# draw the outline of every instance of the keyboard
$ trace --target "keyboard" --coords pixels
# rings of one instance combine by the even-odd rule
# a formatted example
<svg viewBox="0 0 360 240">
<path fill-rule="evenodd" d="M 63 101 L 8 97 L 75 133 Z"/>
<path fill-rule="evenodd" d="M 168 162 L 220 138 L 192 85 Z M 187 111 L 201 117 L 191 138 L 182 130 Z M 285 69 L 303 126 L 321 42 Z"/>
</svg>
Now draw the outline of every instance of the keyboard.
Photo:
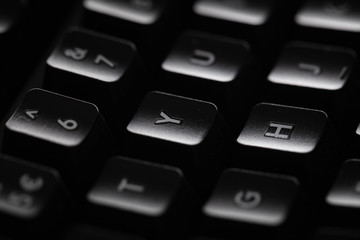
<svg viewBox="0 0 360 240">
<path fill-rule="evenodd" d="M 0 4 L 0 117 L 0 240 L 15 240 L 28 238 L 66 240 L 78 239 L 207 240 L 229 240 L 242 238 L 301 239 L 360 239 L 360 233 L 357 221 L 360 211 L 360 159 L 359 62 L 360 2 L 353 0 L 170 0 L 67 0 L 57 1 L 35 0 L 2 0 Z"/>
</svg>

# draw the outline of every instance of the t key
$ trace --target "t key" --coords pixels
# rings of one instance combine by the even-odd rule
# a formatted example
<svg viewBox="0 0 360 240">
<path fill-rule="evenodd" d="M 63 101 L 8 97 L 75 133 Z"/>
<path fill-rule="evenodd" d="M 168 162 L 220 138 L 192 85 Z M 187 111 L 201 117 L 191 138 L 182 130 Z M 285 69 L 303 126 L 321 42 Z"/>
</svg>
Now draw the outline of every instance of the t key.
<svg viewBox="0 0 360 240">
<path fill-rule="evenodd" d="M 4 143 L 4 151 L 12 155 L 21 157 L 43 163 L 45 165 L 63 168 L 63 167 L 71 164 L 75 164 L 80 157 L 86 159 L 94 154 L 95 146 L 103 146 L 99 143 L 104 142 L 104 138 L 107 133 L 105 123 L 96 106 L 92 104 L 40 89 L 32 89 L 27 92 L 22 101 L 15 111 L 5 124 Z"/>
</svg>

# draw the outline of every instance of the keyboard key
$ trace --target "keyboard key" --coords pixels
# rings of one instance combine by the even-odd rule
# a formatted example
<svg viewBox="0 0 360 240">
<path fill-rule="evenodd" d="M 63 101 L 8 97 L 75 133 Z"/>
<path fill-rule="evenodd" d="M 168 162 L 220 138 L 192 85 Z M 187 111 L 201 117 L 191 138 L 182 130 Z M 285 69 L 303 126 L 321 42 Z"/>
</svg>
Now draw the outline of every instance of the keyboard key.
<svg viewBox="0 0 360 240">
<path fill-rule="evenodd" d="M 275 231 L 276 228 L 283 227 L 288 223 L 290 215 L 294 212 L 293 207 L 298 196 L 299 192 L 299 183 L 295 178 L 288 176 L 273 175 L 266 173 L 235 169 L 227 169 L 221 176 L 212 194 L 203 207 L 203 214 L 217 225 L 204 225 L 208 229 L 217 230 L 222 229 L 222 233 L 230 231 L 233 233 L 241 226 L 245 234 L 246 228 L 255 225 L 261 227 L 256 230 L 249 233 L 256 235 L 257 233 L 264 236 L 269 234 L 268 230 Z"/>
<path fill-rule="evenodd" d="M 109 224 L 121 223 L 120 227 L 128 226 L 136 229 L 141 228 L 143 233 L 147 232 L 160 230 L 165 231 L 170 225 L 163 229 L 168 223 L 169 214 L 173 212 L 182 213 L 179 209 L 173 208 L 176 201 L 181 199 L 180 193 L 183 186 L 183 175 L 181 170 L 177 168 L 123 157 L 114 157 L 109 160 L 96 183 L 87 195 L 87 199 L 93 206 L 90 211 L 96 213 L 95 207 L 100 208 L 98 212 L 101 217 L 101 221 L 116 221 Z M 121 219 L 127 220 L 120 222 Z"/>
<path fill-rule="evenodd" d="M 1 176 L 0 181 L 0 212 L 22 219 L 35 219 L 44 214 L 45 210 L 49 207 L 60 188 L 60 180 L 59 175 L 56 170 L 16 159 L 6 156 L 1 156 L 0 167 Z"/>
<path fill-rule="evenodd" d="M 127 126 L 128 136 L 125 140 L 126 144 L 125 150 L 130 150 L 127 155 L 135 156 L 145 159 L 152 159 L 159 162 L 168 163 L 179 166 L 188 170 L 194 168 L 196 164 L 200 164 L 203 160 L 210 171 L 211 159 L 216 159 L 214 154 L 222 148 L 226 127 L 215 105 L 211 103 L 160 92 L 151 92 L 146 95 L 134 116 Z M 195 172 L 193 171 L 185 172 L 190 174 Z"/>
<path fill-rule="evenodd" d="M 349 0 L 341 1 L 317 0 L 319 1 L 309 0 L 304 2 L 303 6 L 299 10 L 295 17 L 296 23 L 303 26 L 336 30 L 341 31 L 360 32 L 360 19 L 359 15 L 360 9 L 360 5 L 358 1 Z"/>
<path fill-rule="evenodd" d="M 356 51 L 350 48 L 324 44 L 317 44 L 310 42 L 302 42 L 296 41 L 286 44 L 280 54 L 266 76 L 267 80 L 264 86 L 266 90 L 260 97 L 259 101 L 277 102 L 289 105 L 296 105 L 308 108 L 320 109 L 326 112 L 340 133 L 350 133 L 352 124 L 352 119 L 356 119 L 353 109 L 348 103 L 352 101 L 356 102 L 357 89 L 355 81 L 358 75 L 356 67 L 357 59 L 357 55 Z M 350 138 L 346 134 L 343 139 Z"/>
<path fill-rule="evenodd" d="M 297 5 L 297 2 L 292 1 L 290 5 L 287 1 L 269 0 L 229 0 L 225 1 L 209 0 L 196 0 L 193 5 L 194 19 L 189 23 L 193 28 L 226 36 L 236 37 L 248 41 L 254 49 L 256 56 L 258 53 L 267 58 L 267 54 L 273 54 L 283 39 L 276 36 L 284 36 L 284 32 L 286 32 L 291 22 L 293 12 Z M 266 54 L 260 54 L 265 50 Z"/>
<path fill-rule="evenodd" d="M 61 210 L 65 204 L 67 199 L 59 174 L 56 170 L 5 155 L 1 155 L 0 160 L 0 220 L 2 223 L 2 233 L 11 236 L 23 236 L 27 234 L 38 234 L 39 228 L 48 228 L 53 225 L 55 221 L 60 224 L 59 218 L 62 213 Z M 22 231 L 14 231 L 14 226 L 15 226 Z"/>
<path fill-rule="evenodd" d="M 354 225 L 352 216 L 356 216 L 359 211 L 360 207 L 359 201 L 360 197 L 360 179 L 358 176 L 357 172 L 360 168 L 360 159 L 350 159 L 345 161 L 341 167 L 337 177 L 336 178 L 327 194 L 326 198 L 327 208 L 325 208 L 325 215 L 329 221 L 333 223 L 339 221 L 339 218 L 341 218 L 340 225 L 345 223 L 349 226 Z"/>
<path fill-rule="evenodd" d="M 168 42 L 176 31 L 180 20 L 183 16 L 185 5 L 190 4 L 185 1 L 179 1 L 175 0 L 171 1 L 161 0 L 122 0 L 118 1 L 104 0 L 83 0 L 84 16 L 83 24 L 87 27 L 101 32 L 128 39 L 136 43 L 141 53 L 147 53 L 142 56 L 152 55 L 147 59 L 149 64 L 157 58 L 157 54 L 162 53 L 164 46 L 167 46 Z M 124 30 L 119 31 L 120 28 Z"/>
<path fill-rule="evenodd" d="M 235 0 L 227 1 L 205 0 L 199 0 L 195 2 L 193 8 L 195 13 L 203 16 L 215 18 L 228 21 L 237 22 L 242 24 L 255 25 L 253 26 L 261 25 L 265 24 L 268 20 L 270 16 L 273 6 L 274 8 L 273 1 L 266 1 L 262 0 L 258 1 Z"/>
<path fill-rule="evenodd" d="M 115 2 L 108 0 L 103 1 L 97 0 L 83 0 L 83 6 L 88 10 L 117 18 L 122 19 L 140 24 L 149 25 L 153 24 L 159 20 L 161 14 L 163 13 L 165 5 L 168 4 L 166 1 L 157 0 L 153 1 L 151 0 L 139 1 L 135 0 L 127 1 L 119 1 Z"/>
<path fill-rule="evenodd" d="M 250 46 L 244 41 L 193 31 L 189 31 L 180 35 L 177 41 L 168 55 L 162 63 L 162 67 L 164 74 L 158 88 L 174 92 L 177 94 L 194 97 L 210 101 L 222 106 L 227 106 L 235 96 L 244 95 L 239 93 L 240 89 L 245 89 L 249 90 L 250 81 L 246 81 L 249 76 L 246 76 L 250 69 L 252 61 Z M 206 91 L 201 90 L 206 88 Z"/>
<path fill-rule="evenodd" d="M 331 160 L 335 156 L 326 151 L 335 152 L 338 146 L 329 141 L 337 137 L 332 137 L 327 115 L 322 111 L 268 103 L 260 103 L 253 108 L 245 124 L 237 138 L 234 148 L 233 159 L 232 164 L 238 166 L 247 165 L 252 168 L 261 169 L 294 175 L 302 180 L 305 185 L 316 178 L 319 185 L 323 180 L 319 180 L 329 176 L 322 176 L 328 173 L 320 172 L 326 165 L 329 170 L 335 161 Z M 251 158 L 239 158 L 244 155 Z M 308 187 L 316 189 L 314 184 Z M 326 161 L 321 160 L 326 158 Z"/>
<path fill-rule="evenodd" d="M 336 1 L 324 0 L 315 1 L 313 0 L 306 0 L 301 3 L 301 5 L 293 17 L 295 25 L 292 29 L 292 34 L 296 40 L 319 42 L 352 48 L 357 51 L 359 50 L 357 42 L 357 34 L 360 30 L 360 19 L 358 16 L 360 9 L 359 1 L 349 0 Z"/>
<path fill-rule="evenodd" d="M 344 87 L 348 79 L 357 56 L 354 50 L 325 45 L 319 45 L 308 43 L 302 43 L 296 42 L 287 45 L 284 49 L 275 66 L 269 75 L 268 80 L 274 83 L 328 90 L 338 90 Z"/>
<path fill-rule="evenodd" d="M 6 122 L 5 126 L 3 142 L 3 151 L 9 154 L 27 159 L 57 168 L 67 175 L 69 172 L 77 173 L 79 165 L 79 161 L 86 161 L 88 172 L 91 173 L 91 167 L 99 161 L 94 162 L 90 160 L 106 153 L 105 149 L 109 149 L 110 141 L 110 134 L 107 129 L 106 124 L 95 105 L 54 93 L 39 89 L 32 89 L 27 92 L 22 101 L 12 115 Z"/>
<path fill-rule="evenodd" d="M 134 76 L 133 68 L 138 65 L 138 60 L 135 46 L 130 42 L 82 29 L 72 29 L 64 34 L 64 38 L 60 41 L 57 46 L 47 60 L 46 79 L 45 77 L 44 88 L 83 100 L 94 102 L 104 112 L 112 110 L 115 106 L 125 94 Z"/>
<path fill-rule="evenodd" d="M 327 117 L 325 113 L 321 111 L 284 106 L 266 103 L 261 103 L 254 107 L 250 115 L 246 124 L 240 134 L 237 140 L 238 143 L 244 145 L 271 149 L 290 152 L 301 153 L 306 154 L 315 150 L 327 123 Z"/>
<path fill-rule="evenodd" d="M 25 4 L 24 4 L 20 1 L 5 0 L 0 3 L 1 8 L 0 17 L 0 39 L 4 37 L 5 34 L 7 34 L 12 31 L 16 24 L 19 20 L 25 8 Z"/>
</svg>

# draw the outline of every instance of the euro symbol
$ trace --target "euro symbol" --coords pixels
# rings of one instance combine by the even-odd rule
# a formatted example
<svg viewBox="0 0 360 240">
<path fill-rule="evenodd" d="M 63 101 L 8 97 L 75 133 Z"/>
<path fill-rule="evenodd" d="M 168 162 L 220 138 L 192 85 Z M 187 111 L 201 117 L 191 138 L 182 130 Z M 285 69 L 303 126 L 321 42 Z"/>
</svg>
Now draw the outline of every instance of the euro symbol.
<svg viewBox="0 0 360 240">
<path fill-rule="evenodd" d="M 22 188 L 26 191 L 31 192 L 37 191 L 41 189 L 43 187 L 44 183 L 43 179 L 40 177 L 35 178 L 31 178 L 28 174 L 23 174 L 19 180 L 19 183 Z"/>
</svg>

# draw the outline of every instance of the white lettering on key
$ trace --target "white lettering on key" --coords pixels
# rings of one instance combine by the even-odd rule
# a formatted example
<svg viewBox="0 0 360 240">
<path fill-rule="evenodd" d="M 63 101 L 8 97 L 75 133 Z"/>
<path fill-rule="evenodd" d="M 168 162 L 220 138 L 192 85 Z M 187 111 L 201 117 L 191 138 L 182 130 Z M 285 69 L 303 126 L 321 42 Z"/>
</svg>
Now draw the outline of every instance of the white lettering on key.
<svg viewBox="0 0 360 240">
<path fill-rule="evenodd" d="M 171 117 L 164 112 L 162 111 L 161 110 L 160 115 L 163 118 L 161 119 L 157 119 L 155 122 L 155 124 L 161 124 L 170 123 L 174 124 L 179 125 L 183 122 L 182 121 L 181 119 L 176 119 Z"/>
<path fill-rule="evenodd" d="M 349 68 L 347 66 L 343 66 L 345 67 L 342 67 L 339 74 L 339 78 L 342 80 L 346 78 L 348 76 L 349 72 Z"/>
<path fill-rule="evenodd" d="M 33 206 L 34 202 L 34 200 L 32 196 L 28 194 L 24 193 L 16 192 L 18 191 L 12 191 L 8 196 L 8 201 L 9 203 L 18 207 L 25 208 L 29 208 Z"/>
<path fill-rule="evenodd" d="M 144 192 L 145 188 L 143 185 L 139 185 L 130 183 L 128 182 L 127 178 L 123 178 L 120 182 L 117 187 L 117 191 L 120 192 L 124 192 L 125 190 L 134 192 L 138 192 L 140 193 Z"/>
<path fill-rule="evenodd" d="M 321 72 L 321 68 L 317 65 L 305 63 L 299 63 L 298 66 L 299 69 L 304 71 L 308 71 L 312 73 L 314 75 L 319 75 Z"/>
<path fill-rule="evenodd" d="M 57 123 L 65 129 L 71 131 L 69 130 L 74 130 L 78 127 L 78 123 L 74 120 L 70 119 L 66 120 L 59 119 L 58 118 Z"/>
<path fill-rule="evenodd" d="M 33 120 L 37 119 L 38 115 L 38 112 L 40 111 L 36 110 L 29 109 L 25 110 L 25 114 L 31 119 Z"/>
<path fill-rule="evenodd" d="M 271 122 L 267 131 L 265 134 L 265 136 L 274 138 L 283 139 L 289 139 L 292 131 L 294 127 L 293 125 L 282 124 L 280 123 L 275 123 Z M 288 131 L 287 133 L 281 133 L 284 129 Z M 275 128 L 275 132 L 271 131 Z"/>
<path fill-rule="evenodd" d="M 203 66 L 209 66 L 213 64 L 215 62 L 216 58 L 214 54 L 210 52 L 202 50 L 196 49 L 195 49 L 193 53 L 193 55 L 190 59 L 190 62 L 193 64 Z"/>
<path fill-rule="evenodd" d="M 23 189 L 28 192 L 32 192 L 40 190 L 44 185 L 44 183 L 43 178 L 39 177 L 35 178 L 30 177 L 28 174 L 24 174 L 20 177 L 19 182 L 19 183 L 22 188 Z"/>
<path fill-rule="evenodd" d="M 76 47 L 72 49 L 66 49 L 64 52 L 65 56 L 77 61 L 81 61 L 81 60 L 85 59 L 88 52 L 88 50 L 87 49 L 83 49 L 78 47 Z"/>
<path fill-rule="evenodd" d="M 234 197 L 234 201 L 237 206 L 244 209 L 251 209 L 256 207 L 259 206 L 262 200 L 261 193 L 256 191 L 239 191 Z"/>
<path fill-rule="evenodd" d="M 94 61 L 94 63 L 98 65 L 102 63 L 103 63 L 108 66 L 108 67 L 113 68 L 115 67 L 115 63 L 111 61 L 104 56 L 100 54 L 98 54 Z"/>
</svg>

